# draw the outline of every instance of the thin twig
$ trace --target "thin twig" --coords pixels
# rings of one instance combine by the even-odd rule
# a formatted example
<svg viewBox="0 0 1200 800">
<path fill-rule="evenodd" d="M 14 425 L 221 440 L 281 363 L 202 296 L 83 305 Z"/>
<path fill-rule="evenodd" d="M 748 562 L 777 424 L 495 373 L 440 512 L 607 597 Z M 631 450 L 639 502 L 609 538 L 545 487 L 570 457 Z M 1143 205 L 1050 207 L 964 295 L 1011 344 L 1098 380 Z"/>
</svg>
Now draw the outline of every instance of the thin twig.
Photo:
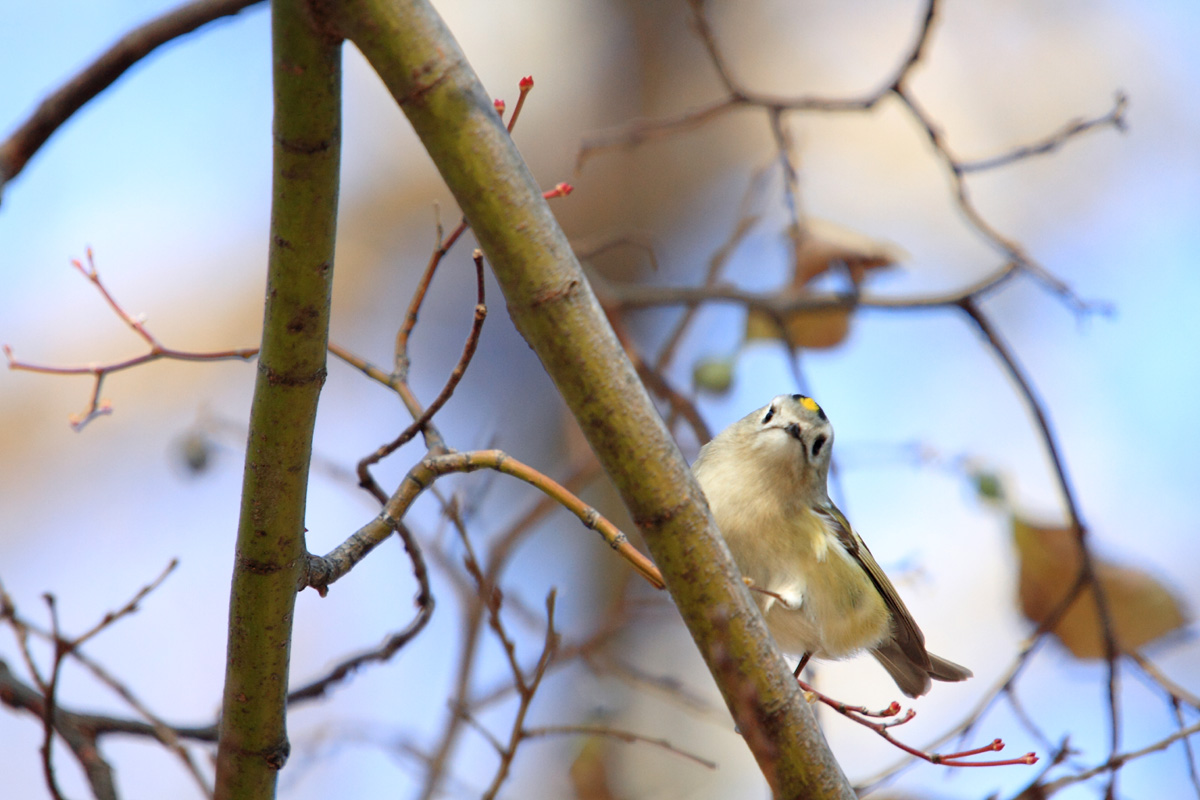
<svg viewBox="0 0 1200 800">
<path fill-rule="evenodd" d="M 1110 713 L 1110 755 L 1115 756 L 1120 744 L 1120 711 L 1118 687 L 1119 678 L 1118 645 L 1113 628 L 1108 597 L 1096 575 L 1094 559 L 1087 541 L 1087 529 L 1081 517 L 1069 477 L 1047 413 L 1013 354 L 994 328 L 974 298 L 966 298 L 958 305 L 978 329 L 1001 362 L 1017 387 L 1035 421 L 1044 445 L 1050 458 L 1067 513 L 1069 525 L 1073 531 L 1080 554 L 1080 577 L 1092 590 L 1103 635 L 1108 672 L 1107 688 Z"/>
<path fill-rule="evenodd" d="M 534 86 L 534 81 L 532 76 L 523 77 L 519 82 L 519 96 L 508 123 L 507 124 L 507 130 L 511 134 L 523 107 L 527 96 Z"/>
<path fill-rule="evenodd" d="M 1170 678 L 1155 664 L 1139 651 L 1135 650 L 1124 653 L 1134 661 L 1149 678 L 1172 698 L 1190 706 L 1195 710 L 1200 711 L 1200 697 Z"/>
<path fill-rule="evenodd" d="M 234 15 L 260 0 L 198 0 L 172 10 L 126 34 L 94 61 L 40 103 L 38 107 L 0 146 L 0 194 L 6 183 L 16 177 L 36 152 L 75 112 L 117 80 L 129 68 L 160 46 L 222 17 Z"/>
<path fill-rule="evenodd" d="M 328 346 L 329 352 L 359 371 L 364 375 L 396 393 L 412 417 L 417 418 L 423 414 L 424 408 L 404 379 L 394 373 L 390 373 L 331 341 Z M 427 450 L 431 453 L 440 453 L 449 452 L 443 438 L 431 419 L 424 426 L 422 432 Z M 383 502 L 386 498 L 376 498 Z"/>
<path fill-rule="evenodd" d="M 694 129 L 739 108 L 758 108 L 771 113 L 786 111 L 850 112 L 870 111 L 899 87 L 919 61 L 930 38 L 937 8 L 936 0 L 928 1 L 913 41 L 896 71 L 880 88 L 869 94 L 852 98 L 835 98 L 807 95 L 796 97 L 787 97 L 755 92 L 734 81 L 718 48 L 700 0 L 689 0 L 693 13 L 693 22 L 727 93 L 724 97 L 700 107 L 669 117 L 635 120 L 622 127 L 600 133 L 584 142 L 577 157 L 577 172 L 592 155 L 611 149 L 634 147 L 646 141 Z"/>
<path fill-rule="evenodd" d="M 144 724 L 148 731 L 143 734 L 154 738 L 177 756 L 204 796 L 211 798 L 214 793 L 209 779 L 200 768 L 192 754 L 179 739 L 187 738 L 211 742 L 217 741 L 217 725 L 182 727 L 169 725 L 136 696 L 129 687 L 114 677 L 109 671 L 78 648 L 71 650 L 71 656 L 120 697 L 143 719 L 146 723 L 129 723 L 135 725 Z M 120 721 L 112 720 L 110 730 L 96 726 L 97 734 L 106 732 L 125 733 L 130 731 L 120 728 Z"/>
<path fill-rule="evenodd" d="M 1122 91 L 1118 91 L 1115 96 L 1113 108 L 1102 115 L 1088 119 L 1077 119 L 1067 123 L 1062 128 L 1035 142 L 1017 147 L 1004 154 L 972 161 L 961 161 L 956 164 L 957 171 L 961 174 L 983 171 L 1005 166 L 1034 156 L 1052 153 L 1059 149 L 1071 139 L 1085 132 L 1102 127 L 1112 127 L 1121 132 L 1128 130 L 1125 115 L 1128 105 L 1128 96 Z"/>
<path fill-rule="evenodd" d="M 666 739 L 651 737 L 627 731 L 600 725 L 559 725 L 527 728 L 523 731 L 524 738 L 531 738 L 569 735 L 600 736 L 608 738 L 614 738 L 627 743 L 646 743 L 683 757 L 709 769 L 714 770 L 718 767 L 717 763 L 675 746 Z"/>
<path fill-rule="evenodd" d="M 503 595 L 499 586 L 491 576 L 485 576 L 475 553 L 474 546 L 463 525 L 456 524 L 464 550 L 463 563 L 468 573 L 475 582 L 476 592 L 487 614 L 487 621 L 505 653 L 518 694 L 524 695 L 530 689 L 518 660 L 515 643 L 508 633 L 500 615 Z"/>
<path fill-rule="evenodd" d="M 815 96 L 785 97 L 756 93 L 735 81 L 718 47 L 700 0 L 690 0 L 695 26 L 728 95 L 701 108 L 658 120 L 635 120 L 623 128 L 600 134 L 584 143 L 577 158 L 577 171 L 590 156 L 607 149 L 635 146 L 651 138 L 668 135 L 699 126 L 737 108 L 756 108 L 765 112 L 781 157 L 786 158 L 779 119 L 784 112 L 869 112 L 885 99 L 893 96 L 924 131 L 951 179 L 954 197 L 967 222 L 977 234 L 1070 305 L 1077 313 L 1106 308 L 1081 300 L 1072 290 L 1026 253 L 1022 247 L 987 221 L 971 201 L 964 178 L 968 172 L 984 169 L 1053 150 L 1093 128 L 1108 126 L 1124 130 L 1125 96 L 1119 92 L 1114 109 L 1103 116 L 1081 122 L 1072 122 L 1046 139 L 993 159 L 974 163 L 961 161 L 949 148 L 942 133 L 908 86 L 908 79 L 929 46 L 938 11 L 937 0 L 927 1 L 914 40 L 893 75 L 876 91 L 859 97 L 833 98 Z"/>
<path fill-rule="evenodd" d="M 705 4 L 704 0 L 687 0 L 692 12 L 692 24 L 707 52 L 709 59 L 719 78 L 726 92 L 732 96 L 738 96 L 742 94 L 739 84 L 733 77 L 726 61 L 721 51 L 704 8 Z"/>
<path fill-rule="evenodd" d="M 408 341 L 417 322 L 420 309 L 425 299 L 434 274 L 446 254 L 468 228 L 467 220 L 463 218 L 447 239 L 442 240 L 440 220 L 438 224 L 438 243 L 428 262 L 408 307 L 404 322 L 398 332 L 395 345 L 394 366 L 394 374 L 402 380 L 407 380 L 411 360 L 408 354 Z"/>
<path fill-rule="evenodd" d="M 1190 738 L 1183 738 L 1182 743 L 1184 748 L 1189 777 L 1197 796 L 1200 797 L 1200 773 L 1197 769 L 1197 759 Z M 1177 725 L 1179 730 L 1183 730 L 1185 726 L 1181 702 L 1176 698 L 1172 698 L 1171 702 Z"/>
<path fill-rule="evenodd" d="M 986 761 L 973 761 L 963 760 L 989 752 L 995 752 L 1004 749 L 1004 743 L 998 738 L 985 746 L 945 754 L 926 751 L 907 745 L 891 735 L 890 729 L 907 723 L 915 717 L 916 711 L 910 707 L 902 716 L 900 703 L 892 702 L 887 708 L 877 711 L 869 710 L 861 706 L 848 705 L 822 694 L 803 681 L 797 681 L 804 691 L 848 719 L 870 729 L 894 746 L 911 755 L 933 764 L 951 767 L 990 767 L 994 766 L 1029 765 L 1036 763 L 1038 758 L 1035 753 L 1029 752 L 1017 758 Z"/>
<path fill-rule="evenodd" d="M 417 613 L 413 620 L 402 630 L 389 636 L 380 647 L 342 660 L 324 676 L 289 693 L 287 701 L 289 705 L 323 697 L 333 685 L 340 683 L 367 663 L 382 663 L 389 660 L 420 633 L 431 619 L 435 606 L 435 600 L 431 590 L 428 573 L 422 551 L 407 525 L 399 524 L 397 530 L 411 563 L 414 576 L 418 583 L 418 590 L 414 598 Z"/>
<path fill-rule="evenodd" d="M 854 292 L 843 293 L 799 291 L 764 293 L 748 291 L 733 286 L 718 284 L 699 286 L 666 287 L 609 282 L 595 275 L 591 278 L 598 296 L 606 306 L 632 310 L 670 305 L 693 307 L 708 303 L 727 303 L 741 305 L 774 317 L 781 323 L 786 317 L 802 312 L 820 312 L 834 310 L 874 309 L 891 311 L 924 310 L 957 306 L 967 299 L 978 298 L 997 288 L 1011 278 L 1018 270 L 1016 263 L 1008 262 L 982 279 L 960 289 L 935 294 L 891 297 L 866 295 Z"/>
<path fill-rule="evenodd" d="M 1200 733 L 1200 722 L 1179 730 L 1156 742 L 1138 750 L 1113 755 L 1103 763 L 1078 773 L 1062 777 L 1042 786 L 1044 796 L 1048 797 L 1065 787 L 1082 782 L 1106 773 L 1114 773 L 1128 762 L 1165 749 L 1174 743 Z"/>
<path fill-rule="evenodd" d="M 14 358 L 12 348 L 6 344 L 2 348 L 7 359 L 9 369 L 56 375 L 93 375 L 94 383 L 88 408 L 81 414 L 72 415 L 69 422 L 76 431 L 80 430 L 96 417 L 112 413 L 112 406 L 99 398 L 104 379 L 110 374 L 161 359 L 188 361 L 251 360 L 258 354 L 258 348 L 250 348 L 202 353 L 176 350 L 164 347 L 149 331 L 142 320 L 128 313 L 110 293 L 101 280 L 95 267 L 92 249 L 88 247 L 86 268 L 78 259 L 72 260 L 72 265 L 95 286 L 112 309 L 150 348 L 148 353 L 125 360 L 100 366 L 72 367 L 57 367 L 20 361 Z"/>
<path fill-rule="evenodd" d="M 123 617 L 131 614 L 138 610 L 139 603 L 162 584 L 171 573 L 177 568 L 179 563 L 178 559 L 173 558 L 158 577 L 140 589 L 128 603 L 116 611 L 107 612 L 98 623 L 86 632 L 70 640 L 69 648 L 73 650 L 80 647 L 87 641 Z"/>
<path fill-rule="evenodd" d="M 648 365 L 644 360 L 620 318 L 613 315 L 610 320 L 616 334 L 644 384 L 655 394 L 667 402 L 671 409 L 671 418 L 681 417 L 689 423 L 699 444 L 703 445 L 712 438 L 712 432 L 693 402 L 673 387 L 660 371 Z"/>
<path fill-rule="evenodd" d="M 450 756 L 466 718 L 464 714 L 469 704 L 468 695 L 478 649 L 485 610 L 485 598 L 476 585 L 477 590 L 465 598 L 465 619 L 461 628 L 462 642 L 455 671 L 455 680 L 450 703 L 452 710 L 429 758 L 421 797 L 430 798 L 437 794 L 445 775 Z M 495 585 L 501 572 L 507 565 L 513 551 L 558 504 L 550 496 L 543 495 L 504 532 L 498 536 L 489 551 L 484 576 L 486 586 Z M 563 483 L 568 490 L 577 493 L 598 475 L 598 466 L 593 462 L 565 479 Z M 449 504 L 443 503 L 444 511 L 463 539 L 468 538 L 461 515 Z"/>
<path fill-rule="evenodd" d="M 64 655 L 67 649 L 61 633 L 55 599 L 52 594 L 47 593 L 42 596 L 48 607 L 54 646 L 52 662 L 44 693 L 45 697 L 43 712 L 43 741 L 40 750 L 45 781 L 54 800 L 64 800 L 57 782 L 53 762 L 53 741 L 55 729 L 56 698 L 58 682 Z"/>
<path fill-rule="evenodd" d="M 129 688 L 81 650 L 83 644 L 137 609 L 139 603 L 158 588 L 179 562 L 173 559 L 158 577 L 138 591 L 131 600 L 119 609 L 105 613 L 99 622 L 86 632 L 68 640 L 53 628 L 45 630 L 19 617 L 11 600 L 0 585 L 0 603 L 4 608 L 3 616 L 25 636 L 31 633 L 50 642 L 59 661 L 69 656 L 82 665 L 123 700 L 147 722 L 141 722 L 100 715 L 90 715 L 65 712 L 51 700 L 51 685 L 34 672 L 35 680 L 40 686 L 35 703 L 31 698 L 17 705 L 42 716 L 53 710 L 55 731 L 66 741 L 79 759 L 97 796 L 104 794 L 112 781 L 111 771 L 97 754 L 97 739 L 105 733 L 123 733 L 153 737 L 178 756 L 205 796 L 212 796 L 212 790 L 207 779 L 179 739 L 185 737 L 211 741 L 216 741 L 216 726 L 180 727 L 168 725 L 135 696 Z M 12 684 L 8 690 L 14 692 L 25 691 L 11 672 L 7 677 Z"/>
<path fill-rule="evenodd" d="M 491 785 L 482 795 L 482 800 L 493 800 L 507 777 L 517 750 L 524 738 L 524 723 L 533 699 L 546 673 L 546 669 L 553 658 L 558 644 L 558 635 L 554 628 L 554 613 L 556 592 L 552 589 L 547 597 L 546 604 L 547 617 L 546 634 L 541 654 L 531 676 L 526 678 L 517 664 L 513 664 L 514 678 L 518 685 L 519 697 L 518 707 L 513 721 L 508 744 L 501 752 L 499 764 Z"/>
<path fill-rule="evenodd" d="M 97 800 L 116 800 L 117 796 L 112 768 L 105 760 L 96 746 L 96 737 L 99 732 L 93 725 L 94 719 L 59 708 L 50 709 L 43 692 L 19 681 L 4 662 L 0 660 L 0 702 L 13 708 L 27 711 L 43 721 L 52 716 L 55 731 L 68 746 L 83 769 L 90 788 Z"/>
<path fill-rule="evenodd" d="M 358 462 L 357 472 L 361 485 L 383 502 L 387 496 L 370 473 L 369 468 L 400 448 L 422 431 L 434 416 L 450 398 L 461 380 L 476 350 L 487 313 L 482 251 L 476 249 L 473 254 L 477 281 L 477 303 L 474 309 L 472 325 L 459 360 L 435 400 L 407 427 L 394 440 L 381 446 L 375 451 Z"/>
</svg>

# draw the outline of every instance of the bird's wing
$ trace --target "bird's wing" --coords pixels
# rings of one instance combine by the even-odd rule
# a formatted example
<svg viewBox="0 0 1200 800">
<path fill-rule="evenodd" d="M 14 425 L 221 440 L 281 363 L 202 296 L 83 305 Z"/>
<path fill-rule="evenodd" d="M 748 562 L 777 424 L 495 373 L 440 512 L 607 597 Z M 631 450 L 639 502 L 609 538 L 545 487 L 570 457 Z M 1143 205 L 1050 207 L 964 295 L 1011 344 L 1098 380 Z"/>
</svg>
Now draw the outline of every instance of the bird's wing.
<svg viewBox="0 0 1200 800">
<path fill-rule="evenodd" d="M 893 619 L 893 633 L 895 641 L 901 651 L 917 665 L 927 670 L 931 667 L 929 655 L 925 648 L 924 637 L 892 583 L 873 557 L 863 540 L 855 533 L 843 513 L 830 501 L 813 510 L 824 521 L 843 547 L 862 567 L 884 599 Z"/>
</svg>

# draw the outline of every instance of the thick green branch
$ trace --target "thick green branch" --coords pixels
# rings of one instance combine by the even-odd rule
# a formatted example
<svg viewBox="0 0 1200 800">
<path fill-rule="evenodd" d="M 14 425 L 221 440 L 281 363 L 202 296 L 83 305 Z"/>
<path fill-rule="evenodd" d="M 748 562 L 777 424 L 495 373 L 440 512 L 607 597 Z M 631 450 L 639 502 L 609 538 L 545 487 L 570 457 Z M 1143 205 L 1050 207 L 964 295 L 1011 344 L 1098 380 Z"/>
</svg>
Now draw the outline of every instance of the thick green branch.
<svg viewBox="0 0 1200 800">
<path fill-rule="evenodd" d="M 226 675 L 221 722 L 216 799 L 273 797 L 276 777 L 289 752 L 284 718 L 295 594 L 306 573 L 304 518 L 314 419 L 325 374 L 339 174 L 340 122 L 340 43 L 317 32 L 302 0 L 276 0 L 272 5 L 274 96 L 274 177 L 264 329 L 251 415 L 231 598 Z"/>
<path fill-rule="evenodd" d="M 402 107 L 465 214 L 503 290 L 511 316 L 550 374 L 642 531 L 683 616 L 748 743 L 777 797 L 854 797 L 740 579 L 686 465 L 609 326 L 568 243 L 468 62 L 436 13 L 424 0 L 348 0 L 332 6 L 341 31 L 359 47 Z"/>
</svg>

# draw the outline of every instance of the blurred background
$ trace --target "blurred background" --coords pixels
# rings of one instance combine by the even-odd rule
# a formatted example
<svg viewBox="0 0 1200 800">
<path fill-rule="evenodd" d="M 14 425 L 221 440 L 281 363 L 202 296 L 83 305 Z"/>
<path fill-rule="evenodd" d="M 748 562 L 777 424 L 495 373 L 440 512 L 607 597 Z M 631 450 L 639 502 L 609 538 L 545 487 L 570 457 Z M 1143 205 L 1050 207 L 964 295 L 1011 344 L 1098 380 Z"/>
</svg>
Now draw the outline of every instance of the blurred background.
<svg viewBox="0 0 1200 800">
<path fill-rule="evenodd" d="M 1191 405 L 1200 390 L 1197 258 L 1200 254 L 1200 113 L 1189 99 L 1200 85 L 1200 8 L 1191 2 L 959 2 L 945 2 L 910 88 L 962 159 L 992 156 L 1109 109 L 1118 89 L 1129 94 L 1128 131 L 1095 130 L 1046 155 L 968 179 L 979 211 L 1085 299 L 1112 305 L 1112 314 L 1081 314 L 1028 278 L 1011 280 L 982 304 L 1034 382 L 1056 433 L 1098 555 L 1153 576 L 1188 609 L 1200 602 L 1194 496 L 1200 473 L 1200 438 Z M 69 263 L 91 246 L 106 287 L 167 346 L 196 351 L 256 346 L 264 281 L 270 182 L 270 61 L 267 11 L 259 6 L 159 50 L 73 118 L 5 189 L 0 215 L 0 338 L 22 360 L 51 365 L 106 363 L 142 353 L 141 344 Z M 827 409 L 837 429 L 838 501 L 898 585 L 933 650 L 975 669 L 974 681 L 936 686 L 900 737 L 921 747 L 959 724 L 1005 673 L 1032 627 L 1019 613 L 1012 514 L 1048 526 L 1064 524 L 1064 508 L 1045 450 L 1023 401 L 979 336 L 958 313 L 859 311 L 836 346 L 799 354 L 802 388 L 784 347 L 772 339 L 743 343 L 744 308 L 704 305 L 665 376 L 690 396 L 694 365 L 716 360 L 733 370 L 728 390 L 697 392 L 697 406 L 714 432 L 780 393 L 807 390 Z M 67 419 L 87 406 L 91 380 L 7 371 L 0 376 L 0 577 L 22 616 L 47 621 L 42 593 L 53 593 L 65 632 L 85 631 L 179 558 L 180 568 L 131 615 L 85 648 L 168 722 L 208 724 L 219 706 L 242 448 L 255 367 L 240 363 L 158 363 L 110 377 L 103 389 L 115 412 L 74 433 Z M 490 93 L 514 105 L 521 76 L 537 80 L 514 136 L 540 182 L 577 187 L 552 206 L 582 253 L 624 238 L 653 248 L 621 246 L 589 261 L 607 280 L 693 286 L 748 212 L 757 220 L 728 256 L 722 278 L 764 292 L 789 282 L 788 215 L 766 115 L 747 109 L 687 132 L 577 162 L 581 141 L 636 118 L 673 115 L 722 95 L 683 1 L 437 3 Z M 610 628 L 598 652 L 553 671 L 529 711 L 532 725 L 599 723 L 661 739 L 720 765 L 715 771 L 649 745 L 553 736 L 522 744 L 502 797 L 571 797 L 606 783 L 614 797 L 767 797 L 766 789 L 676 615 L 570 516 L 556 511 L 523 538 L 500 582 L 522 663 L 536 662 L 545 630 L 537 615 L 554 585 L 564 646 Z M 445 736 L 465 627 L 463 548 L 432 497 L 421 499 L 410 523 L 430 553 L 437 608 L 430 627 L 401 653 L 289 716 L 293 754 L 280 782 L 282 797 L 415 796 L 425 781 L 425 758 Z M 802 213 L 846 227 L 900 255 L 897 265 L 869 273 L 863 290 L 875 296 L 919 296 L 968 286 L 1004 263 L 964 222 L 925 134 L 890 100 L 868 113 L 787 115 Z M 356 51 L 346 47 L 342 202 L 332 339 L 383 366 L 441 221 L 451 229 L 458 211 L 401 114 Z M 915 3 L 713 2 L 709 15 L 732 72 L 749 88 L 784 95 L 861 96 L 886 83 L 909 48 L 922 10 Z M 498 290 L 489 280 L 489 315 L 475 362 L 437 422 L 453 448 L 498 447 L 560 479 L 588 458 L 538 362 L 508 322 Z M 175 5 L 167 1 L 45 2 L 0 7 L 0 123 L 8 134 L 44 97 L 126 31 Z M 376 513 L 351 477 L 354 463 L 409 422 L 394 396 L 333 358 L 319 414 L 308 516 L 310 550 L 324 553 Z M 304 591 L 297 606 L 292 677 L 297 686 L 409 623 L 415 584 L 401 547 L 385 546 L 323 598 Z M 1108 758 L 1106 666 L 1050 642 L 1037 651 L 1016 687 L 1024 711 L 1053 746 L 1068 738 L 1078 767 Z M 457 360 L 475 302 L 469 236 L 442 263 L 411 345 L 413 389 L 428 402 Z M 923 764 L 908 769 L 876 795 L 945 798 L 1014 797 L 1047 763 L 1037 766 L 955 771 Z M 476 474 L 438 484 L 468 509 L 468 534 L 483 554 L 538 498 L 508 478 Z M 150 741 L 108 738 L 104 746 L 125 797 L 200 796 L 178 761 Z M 38 721 L 6 710 L 0 716 L 0 770 L 8 797 L 44 797 Z M 1129 667 L 1120 686 L 1123 749 L 1137 749 L 1171 734 L 1177 723 L 1163 693 Z M 853 781 L 867 781 L 901 761 L 901 753 L 848 721 L 822 714 L 826 736 Z M 1181 745 L 1125 766 L 1118 788 L 1128 796 L 1176 797 L 1195 791 Z M 844 700 L 882 708 L 898 693 L 871 658 L 818 666 L 819 685 Z M 469 726 L 453 742 L 447 796 L 478 796 L 497 768 L 493 747 Z M 1173 680 L 1200 693 L 1198 646 L 1186 625 L 1143 651 Z M 1001 701 L 962 746 L 1003 738 L 1012 756 L 1047 745 Z M 67 708 L 133 715 L 82 668 L 66 666 L 58 697 Z M 470 684 L 475 697 L 511 681 L 501 648 L 485 628 Z M 632 338 L 652 357 L 682 311 L 672 308 L 625 313 Z M 477 711 L 478 722 L 505 739 L 516 707 L 511 695 Z M 70 752 L 57 749 L 58 776 L 70 797 L 88 792 Z M 377 471 L 387 488 L 423 454 L 414 443 Z M 971 475 L 982 471 L 1003 481 L 1007 507 L 982 500 Z M 595 480 L 583 496 L 620 521 L 611 490 Z M 0 632 L 0 658 L 19 671 L 20 651 L 10 631 Z M 1104 784 L 1091 782 L 1057 796 L 1096 797 Z M 685 425 L 679 443 L 690 460 L 698 443 Z"/>
</svg>

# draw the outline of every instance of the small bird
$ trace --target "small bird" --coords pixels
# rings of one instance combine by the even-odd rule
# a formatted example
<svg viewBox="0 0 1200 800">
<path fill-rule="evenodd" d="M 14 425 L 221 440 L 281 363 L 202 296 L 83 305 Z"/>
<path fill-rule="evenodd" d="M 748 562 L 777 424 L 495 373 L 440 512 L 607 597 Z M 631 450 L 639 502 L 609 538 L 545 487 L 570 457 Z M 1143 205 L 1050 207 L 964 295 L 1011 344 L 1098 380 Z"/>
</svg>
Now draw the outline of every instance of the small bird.
<svg viewBox="0 0 1200 800">
<path fill-rule="evenodd" d="M 907 696 L 917 697 L 930 691 L 931 680 L 961 681 L 973 676 L 970 670 L 926 651 L 924 637 L 893 586 L 864 543 L 826 493 L 833 440 L 833 428 L 821 407 L 807 395 L 779 395 L 768 404 L 731 425 L 703 447 L 692 468 L 737 565 L 752 587 L 770 630 L 783 651 L 801 656 L 797 676 L 810 658 L 841 659 L 868 649 Z"/>
</svg>

